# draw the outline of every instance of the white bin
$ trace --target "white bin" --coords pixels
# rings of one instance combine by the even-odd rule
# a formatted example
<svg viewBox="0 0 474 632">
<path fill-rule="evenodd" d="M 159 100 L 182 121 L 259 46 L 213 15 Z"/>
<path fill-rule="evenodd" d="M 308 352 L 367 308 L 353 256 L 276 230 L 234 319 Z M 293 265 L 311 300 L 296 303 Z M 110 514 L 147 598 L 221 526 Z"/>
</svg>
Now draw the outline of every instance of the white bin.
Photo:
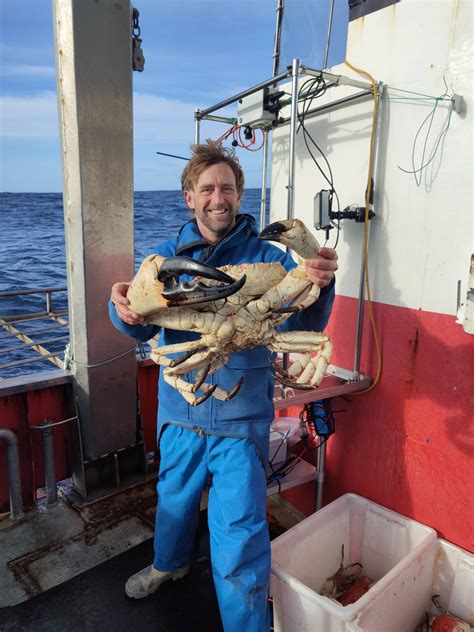
<svg viewBox="0 0 474 632">
<path fill-rule="evenodd" d="M 350 629 L 354 631 L 413 632 L 419 624 L 424 621 L 425 613 L 436 614 L 440 612 L 432 605 L 431 596 L 438 594 L 441 605 L 452 613 L 474 626 L 474 555 L 444 540 L 437 540 L 423 553 L 416 557 L 407 582 L 400 577 L 377 596 L 367 608 L 358 617 Z"/>
<path fill-rule="evenodd" d="M 327 632 L 349 630 L 349 623 L 372 602 L 375 597 L 401 576 L 412 577 L 411 569 L 417 558 L 425 552 L 436 539 L 436 534 L 433 529 L 398 514 L 355 494 L 346 494 L 309 517 L 276 539 L 272 543 L 272 570 L 271 587 L 273 601 L 275 632 Z M 345 607 L 319 593 L 327 577 L 333 575 L 340 566 L 342 545 L 344 545 L 344 565 L 360 561 L 363 566 L 363 573 L 376 581 L 375 585 L 355 603 Z M 380 632 L 380 628 L 374 628 L 373 632 Z"/>
</svg>

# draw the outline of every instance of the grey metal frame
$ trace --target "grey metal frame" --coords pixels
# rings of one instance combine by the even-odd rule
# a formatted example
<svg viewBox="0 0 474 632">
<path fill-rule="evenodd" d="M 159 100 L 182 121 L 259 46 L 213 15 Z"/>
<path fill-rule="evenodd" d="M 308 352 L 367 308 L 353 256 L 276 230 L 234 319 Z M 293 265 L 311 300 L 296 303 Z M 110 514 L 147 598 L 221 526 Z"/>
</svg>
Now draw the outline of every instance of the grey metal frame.
<svg viewBox="0 0 474 632">
<path fill-rule="evenodd" d="M 368 263 L 366 260 L 366 253 L 364 249 L 361 258 L 361 268 L 359 286 L 358 309 L 356 329 L 356 334 L 354 358 L 353 380 L 358 381 L 360 378 L 360 363 L 362 339 L 363 324 L 365 297 L 365 268 Z M 374 176 L 377 153 L 377 143 L 379 131 L 380 117 L 380 109 L 382 90 L 381 83 L 378 87 L 377 104 L 376 121 L 374 139 L 374 149 L 372 157 L 372 162 L 371 169 L 374 182 L 376 181 Z M 367 240 L 370 236 L 370 220 L 367 227 Z"/>
<path fill-rule="evenodd" d="M 235 103 L 243 98 L 270 86 L 276 86 L 282 81 L 291 77 L 292 81 L 292 95 L 298 94 L 297 88 L 299 77 L 305 75 L 320 77 L 328 82 L 328 87 L 343 86 L 348 86 L 362 89 L 358 93 L 344 97 L 328 104 L 311 109 L 306 115 L 315 116 L 332 109 L 343 107 L 354 102 L 362 101 L 373 95 L 372 83 L 362 81 L 322 70 L 314 69 L 301 65 L 299 59 L 294 59 L 291 69 L 277 75 L 203 110 L 199 109 L 194 110 L 195 130 L 195 142 L 199 143 L 200 133 L 200 121 L 205 120 L 211 120 L 228 123 L 233 119 L 216 116 L 212 114 L 222 108 Z M 362 271 L 359 288 L 359 299 L 356 329 L 355 355 L 354 368 L 351 375 L 346 377 L 347 381 L 357 383 L 349 390 L 364 390 L 370 383 L 370 379 L 360 373 L 360 354 L 365 294 L 365 286 L 364 277 Z M 294 212 L 294 178 L 298 99 L 292 96 L 288 101 L 291 107 L 291 115 L 278 124 L 290 123 L 289 164 L 287 210 L 287 218 L 292 220 Z M 267 152 L 266 145 L 268 140 L 265 136 L 264 143 L 265 150 L 263 159 L 260 228 L 264 227 L 265 205 L 263 201 L 266 195 L 267 167 Z M 285 399 L 285 406 L 311 401 L 315 397 L 307 393 L 290 399 Z M 379 106 L 383 85 L 379 81 L 376 85 Z M 363 272 L 365 263 L 363 251 L 361 259 L 361 267 Z M 374 172 L 376 153 L 374 149 L 372 172 Z M 377 111 L 377 131 L 380 119 L 378 106 Z M 320 395 L 321 388 L 318 392 L 318 398 L 323 399 Z M 268 130 L 264 130 L 264 134 L 268 134 Z M 345 373 L 345 369 L 340 370 Z"/>
</svg>

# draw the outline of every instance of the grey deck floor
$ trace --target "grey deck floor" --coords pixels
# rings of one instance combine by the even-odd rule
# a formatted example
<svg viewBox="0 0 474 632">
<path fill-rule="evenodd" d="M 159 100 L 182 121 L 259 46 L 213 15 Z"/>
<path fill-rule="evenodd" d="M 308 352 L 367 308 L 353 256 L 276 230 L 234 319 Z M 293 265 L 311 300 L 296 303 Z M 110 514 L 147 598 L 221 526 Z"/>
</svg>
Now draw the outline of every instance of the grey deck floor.
<svg viewBox="0 0 474 632">
<path fill-rule="evenodd" d="M 205 536 L 203 537 L 189 575 L 181 580 L 165 584 L 151 597 L 137 601 L 128 599 L 124 592 L 124 583 L 130 575 L 149 564 L 153 557 L 153 542 L 150 540 L 72 579 L 67 582 L 14 607 L 0 609 L 0 632 L 102 632 L 108 629 L 118 632 L 148 631 L 159 632 L 185 632 L 190 631 L 223 632 L 206 548 Z"/>
</svg>

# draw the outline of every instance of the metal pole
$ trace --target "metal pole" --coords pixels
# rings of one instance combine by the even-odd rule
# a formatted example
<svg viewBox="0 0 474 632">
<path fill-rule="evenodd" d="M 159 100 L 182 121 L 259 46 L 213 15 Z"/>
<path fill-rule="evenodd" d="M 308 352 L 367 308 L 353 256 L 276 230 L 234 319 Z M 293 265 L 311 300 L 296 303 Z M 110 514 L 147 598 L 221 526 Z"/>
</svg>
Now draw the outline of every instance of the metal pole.
<svg viewBox="0 0 474 632">
<path fill-rule="evenodd" d="M 325 477 L 326 444 L 326 440 L 322 440 L 325 441 L 318 447 L 317 458 L 317 465 L 316 488 L 316 511 L 322 508 L 323 494 L 323 488 Z"/>
<path fill-rule="evenodd" d="M 327 34 L 326 43 L 325 53 L 323 67 L 325 70 L 328 66 L 328 58 L 330 42 L 332 26 L 333 15 L 334 7 L 334 0 L 331 0 Z"/>
<path fill-rule="evenodd" d="M 278 0 L 278 3 L 276 11 L 277 15 L 274 45 L 273 62 L 273 76 L 277 76 L 276 75 L 278 71 L 280 55 L 281 33 L 284 9 L 284 0 Z"/>
<path fill-rule="evenodd" d="M 298 84 L 300 64 L 300 60 L 296 58 L 293 60 L 292 69 L 292 94 L 291 109 L 290 132 L 289 159 L 288 191 L 287 206 L 287 219 L 293 219 L 294 211 L 294 187 L 295 165 L 296 131 L 297 133 L 298 103 Z"/>
<path fill-rule="evenodd" d="M 0 440 L 5 442 L 7 450 L 7 464 L 9 481 L 10 515 L 13 520 L 22 518 L 24 514 L 23 509 L 21 486 L 20 471 L 18 449 L 18 440 L 16 435 L 12 430 L 6 429 L 0 429 Z"/>
<path fill-rule="evenodd" d="M 305 111 L 305 121 L 313 116 L 315 116 L 325 112 L 332 111 L 336 109 L 344 107 L 347 104 L 360 100 L 366 99 L 373 96 L 372 90 L 365 90 L 355 94 L 332 101 L 329 103 Z M 291 117 L 280 117 L 278 123 L 279 128 L 289 122 Z"/>
<path fill-rule="evenodd" d="M 43 456 L 45 476 L 45 483 L 47 499 L 47 505 L 53 505 L 57 503 L 56 473 L 55 470 L 54 445 L 53 434 L 53 429 L 50 424 L 49 426 L 41 429 L 43 444 Z M 48 423 L 45 419 L 45 424 L 49 424 Z"/>
<path fill-rule="evenodd" d="M 200 110 L 195 108 L 194 113 L 195 124 L 194 137 L 194 143 L 199 145 L 200 141 L 200 117 L 199 119 Z"/>
<path fill-rule="evenodd" d="M 264 88 L 272 85 L 290 77 L 290 71 L 288 70 L 244 91 L 226 99 L 204 110 L 200 111 L 199 118 L 202 118 L 213 112 L 218 110 L 226 106 L 236 102 L 245 97 L 260 91 Z"/>
<path fill-rule="evenodd" d="M 289 167 L 287 191 L 287 219 L 291 220 L 294 216 L 294 187 L 296 137 L 297 129 L 298 107 L 298 83 L 300 67 L 300 59 L 294 58 L 292 66 L 292 90 L 290 114 L 290 132 L 289 155 Z M 289 363 L 289 353 L 283 353 L 283 369 L 287 371 Z M 287 252 L 290 250 L 287 247 Z M 284 397 L 284 389 L 283 394 Z"/>
<path fill-rule="evenodd" d="M 309 76 L 320 77 L 329 82 L 331 82 L 337 85 L 346 85 L 363 89 L 372 89 L 372 84 L 368 82 L 359 81 L 345 76 L 310 68 L 306 66 L 301 66 L 301 74 L 308 74 Z"/>
<path fill-rule="evenodd" d="M 237 118 L 233 117 L 228 117 L 213 115 L 201 115 L 199 110 L 195 110 L 200 114 L 197 115 L 200 121 L 205 120 L 213 121 L 218 122 L 224 123 L 229 125 L 233 125 L 238 122 Z"/>
<path fill-rule="evenodd" d="M 353 380 L 359 380 L 360 376 L 360 363 L 362 336 L 363 321 L 365 297 L 365 269 L 366 253 L 364 249 L 362 253 L 361 264 L 359 298 L 356 331 L 356 335 Z M 376 152 L 380 110 L 380 102 L 382 90 L 379 84 L 377 103 L 376 126 L 374 137 L 374 149 L 372 159 L 372 178 L 375 183 L 374 171 L 376 160 Z M 370 221 L 366 220 L 369 222 L 367 228 L 367 241 L 369 241 L 370 233 Z M 361 247 L 364 248 L 364 240 Z"/>
<path fill-rule="evenodd" d="M 52 299 L 51 292 L 46 292 L 46 310 L 49 315 L 53 310 L 52 309 Z"/>
<path fill-rule="evenodd" d="M 264 229 L 265 225 L 266 211 L 266 200 L 267 178 L 268 147 L 268 140 L 269 134 L 268 130 L 262 130 L 264 137 L 263 147 L 262 170 L 262 186 L 261 195 L 260 218 L 260 222 L 259 227 L 260 231 Z"/>
</svg>

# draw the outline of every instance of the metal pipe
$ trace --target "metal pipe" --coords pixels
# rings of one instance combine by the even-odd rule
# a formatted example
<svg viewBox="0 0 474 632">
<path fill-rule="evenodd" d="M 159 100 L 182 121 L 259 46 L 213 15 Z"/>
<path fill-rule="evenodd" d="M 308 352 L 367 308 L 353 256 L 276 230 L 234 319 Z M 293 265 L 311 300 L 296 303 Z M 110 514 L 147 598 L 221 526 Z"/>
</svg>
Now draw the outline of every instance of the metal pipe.
<svg viewBox="0 0 474 632">
<path fill-rule="evenodd" d="M 290 132 L 289 157 L 288 191 L 287 204 L 287 219 L 293 219 L 294 211 L 294 187 L 295 165 L 296 134 L 297 130 L 298 106 L 298 83 L 300 67 L 300 59 L 294 58 L 292 66 L 292 94 L 291 109 Z"/>
<path fill-rule="evenodd" d="M 360 363 L 362 336 L 363 322 L 365 298 L 365 271 L 366 253 L 364 249 L 361 259 L 361 264 L 360 281 L 358 311 L 356 329 L 356 336 L 354 360 L 353 380 L 360 380 Z M 375 169 L 377 140 L 379 124 L 380 108 L 380 103 L 382 92 L 381 85 L 379 84 L 377 103 L 376 124 L 374 138 L 374 147 L 372 159 L 372 164 L 371 168 L 372 178 L 375 181 L 374 173 Z M 370 233 L 370 221 L 368 220 L 367 233 L 367 242 L 369 241 Z M 364 248 L 364 241 L 361 246 Z M 367 185 L 372 186 L 371 183 Z"/>
<path fill-rule="evenodd" d="M 55 466 L 53 430 L 56 426 L 64 424 L 74 420 L 78 421 L 78 417 L 74 416 L 57 422 L 49 422 L 46 418 L 41 425 L 31 426 L 31 429 L 40 430 L 42 434 L 43 446 L 43 454 L 45 474 L 45 483 L 47 495 L 47 505 L 54 505 L 57 501 L 57 492 Z"/>
<path fill-rule="evenodd" d="M 41 294 L 41 293 L 45 294 L 53 292 L 60 292 L 67 291 L 67 287 L 50 287 L 52 288 L 39 289 L 17 290 L 4 291 L 0 292 L 0 298 L 34 294 Z"/>
<path fill-rule="evenodd" d="M 37 312 L 30 314 L 20 314 L 12 316 L 6 316 L 0 319 L 0 325 L 4 326 L 10 323 L 28 322 L 36 320 L 49 320 L 68 314 L 68 309 L 62 309 L 64 310 L 59 310 L 54 313 L 50 314 L 46 312 Z"/>
<path fill-rule="evenodd" d="M 265 228 L 266 208 L 266 200 L 267 178 L 268 147 L 268 140 L 269 134 L 268 130 L 262 130 L 264 138 L 263 145 L 262 172 L 262 184 L 261 195 L 260 216 L 260 220 L 259 227 L 260 231 Z"/>
<path fill-rule="evenodd" d="M 44 360 L 48 360 L 54 364 L 61 369 L 64 369 L 64 362 L 58 359 L 59 356 L 63 355 L 64 351 L 58 351 L 54 353 L 43 354 L 27 359 L 19 360 L 6 363 L 0 365 L 0 370 L 17 366 L 33 363 L 39 362 Z"/>
<path fill-rule="evenodd" d="M 18 440 L 16 435 L 12 430 L 6 429 L 0 429 L 0 439 L 6 444 L 7 452 L 7 462 L 9 482 L 10 511 L 10 515 L 13 520 L 21 519 L 24 515 L 22 498 L 20 472 L 18 448 Z"/>
<path fill-rule="evenodd" d="M 317 459 L 317 465 L 316 488 L 316 511 L 322 508 L 323 495 L 323 491 L 325 476 L 326 445 L 326 441 L 324 439 L 322 445 L 318 446 Z"/>
<path fill-rule="evenodd" d="M 356 330 L 353 378 L 355 380 L 359 380 L 360 376 L 360 360 L 361 352 L 362 332 L 364 311 L 365 295 L 365 263 L 366 255 L 365 250 L 362 253 L 361 262 L 358 307 Z M 370 233 L 370 222 L 367 230 L 368 238 Z M 364 240 L 362 243 L 362 248 L 364 248 Z"/>
<path fill-rule="evenodd" d="M 45 419 L 41 425 L 31 426 L 31 429 L 40 430 L 42 434 L 43 446 L 43 455 L 45 475 L 45 483 L 47 499 L 47 505 L 53 505 L 57 503 L 57 487 L 55 467 L 54 446 L 54 439 L 53 432 L 55 427 L 69 422 L 74 420 L 78 422 L 78 415 L 56 422 L 52 422 Z"/>
<path fill-rule="evenodd" d="M 200 115 L 198 120 L 206 120 L 224 123 L 227 124 L 233 125 L 239 121 L 236 117 L 226 117 L 214 115 L 203 115 L 205 116 Z"/>
<path fill-rule="evenodd" d="M 238 101 L 238 100 L 261 90 L 264 88 L 279 82 L 289 77 L 291 70 L 286 70 L 286 71 L 240 93 L 222 101 L 204 110 L 200 111 L 199 116 L 201 119 L 207 115 L 226 106 Z"/>
<path fill-rule="evenodd" d="M 277 74 L 279 65 L 281 42 L 281 31 L 283 19 L 284 7 L 284 0 L 278 0 L 278 3 L 276 11 L 277 15 L 276 24 L 274 44 L 273 63 L 273 77 Z"/>
<path fill-rule="evenodd" d="M 331 0 L 330 6 L 330 10 L 328 24 L 328 28 L 326 40 L 325 54 L 324 59 L 323 68 L 328 68 L 328 58 L 330 42 L 332 26 L 334 6 L 334 0 Z"/>
<path fill-rule="evenodd" d="M 47 505 L 53 505 L 57 503 L 57 495 L 56 478 L 54 452 L 54 446 L 53 427 L 45 419 L 45 425 L 38 428 L 41 430 L 43 443 L 43 454 L 45 477 L 45 482 L 47 501 Z"/>
<path fill-rule="evenodd" d="M 48 359 L 53 363 L 60 368 L 64 368 L 64 363 L 56 358 L 59 353 L 53 354 L 49 353 L 49 351 L 41 345 L 30 338 L 17 329 L 12 325 L 6 323 L 0 320 L 1 325 L 8 331 L 15 334 L 17 338 L 23 342 L 34 343 L 31 348 L 38 352 L 41 356 Z M 9 366 L 13 366 L 16 364 L 20 364 L 25 362 L 23 360 L 19 360 Z M 29 363 L 29 360 L 25 361 Z"/>
<path fill-rule="evenodd" d="M 2 348 L 0 350 L 0 355 L 13 352 L 11 351 L 17 351 L 21 349 L 27 349 L 38 344 L 34 342 L 24 343 L 10 347 Z M 45 344 L 58 341 L 67 340 L 69 339 L 69 335 L 65 335 L 67 336 L 63 336 L 42 340 L 42 344 Z"/>
<path fill-rule="evenodd" d="M 199 109 L 195 109 L 194 112 L 195 125 L 194 136 L 194 141 L 195 145 L 200 143 L 200 116 L 201 112 Z"/>
<path fill-rule="evenodd" d="M 36 312 L 29 314 L 28 313 L 9 316 L 6 316 L 0 319 L 0 325 L 6 328 L 9 323 L 13 323 L 28 322 L 36 320 L 50 320 L 60 316 L 66 315 L 68 312 L 67 308 L 53 313 L 41 312 Z"/>
<path fill-rule="evenodd" d="M 294 58 L 292 65 L 292 86 L 290 126 L 289 161 L 289 167 L 287 191 L 287 219 L 293 219 L 294 213 L 294 189 L 295 161 L 296 141 L 298 110 L 298 83 L 300 68 L 300 59 Z M 289 353 L 283 353 L 282 361 L 283 369 L 286 371 L 289 365 Z M 283 388 L 282 395 L 284 399 L 285 393 Z M 289 247 L 286 252 L 289 252 Z"/>
<path fill-rule="evenodd" d="M 373 96 L 372 91 L 364 90 L 364 91 L 348 96 L 314 108 L 312 108 L 305 112 L 305 121 L 313 116 L 336 109 L 354 101 L 361 99 L 365 99 Z M 280 127 L 291 121 L 291 117 L 280 118 L 278 122 L 278 127 Z"/>
<path fill-rule="evenodd" d="M 57 323 L 57 324 L 46 326 L 48 327 L 43 327 L 35 329 L 30 329 L 28 330 L 28 334 L 30 335 L 34 333 L 42 333 L 46 331 L 56 330 L 56 329 L 67 326 L 67 324 Z M 17 336 L 13 333 L 9 333 L 5 334 L 0 334 L 0 339 L 5 339 L 14 338 Z"/>
<path fill-rule="evenodd" d="M 343 75 L 339 75 L 332 73 L 316 69 L 312 69 L 302 65 L 301 69 L 301 73 L 316 77 L 320 77 L 328 81 L 332 81 L 336 85 L 346 85 L 359 88 L 366 89 L 372 89 L 372 84 L 365 82 L 349 78 Z"/>
</svg>

